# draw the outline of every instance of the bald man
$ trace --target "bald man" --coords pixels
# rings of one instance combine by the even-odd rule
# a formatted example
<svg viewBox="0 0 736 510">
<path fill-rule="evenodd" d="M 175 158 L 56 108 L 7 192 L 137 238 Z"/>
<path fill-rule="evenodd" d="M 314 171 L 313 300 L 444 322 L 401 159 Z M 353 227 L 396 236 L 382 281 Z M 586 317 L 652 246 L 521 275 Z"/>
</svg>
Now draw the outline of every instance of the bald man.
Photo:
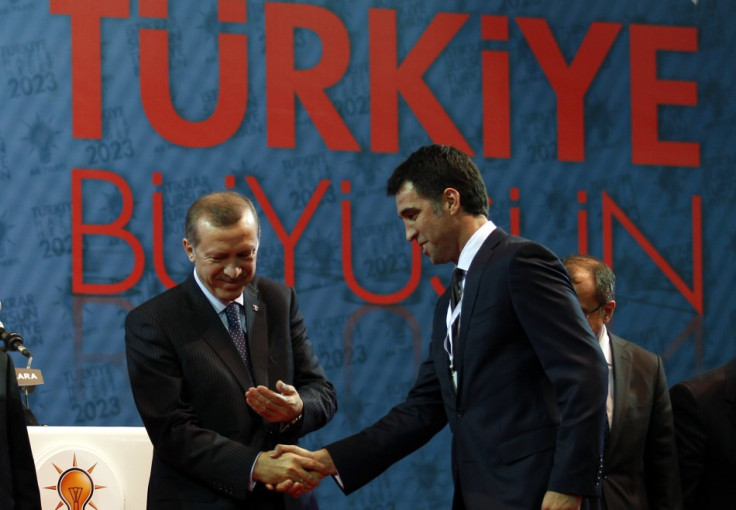
<svg viewBox="0 0 736 510">
<path fill-rule="evenodd" d="M 611 333 L 607 329 L 616 308 L 615 293 L 615 275 L 609 267 L 594 257 L 578 255 L 564 258 L 563 262 L 570 276 L 584 315 L 597 338 L 609 366 L 609 393 L 606 406 L 610 430 L 604 453 L 604 474 L 602 482 L 602 508 L 609 510 L 678 510 L 682 508 L 682 502 L 671 404 L 662 363 L 659 356 Z M 588 500 L 588 508 L 597 508 L 598 502 Z"/>
</svg>

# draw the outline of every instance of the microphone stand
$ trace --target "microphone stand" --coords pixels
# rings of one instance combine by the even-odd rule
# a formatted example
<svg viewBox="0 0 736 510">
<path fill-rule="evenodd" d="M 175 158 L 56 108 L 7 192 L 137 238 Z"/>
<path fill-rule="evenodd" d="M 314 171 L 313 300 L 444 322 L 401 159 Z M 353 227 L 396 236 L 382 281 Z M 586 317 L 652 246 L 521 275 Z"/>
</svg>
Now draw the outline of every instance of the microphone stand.
<svg viewBox="0 0 736 510">
<path fill-rule="evenodd" d="M 36 426 L 40 425 L 30 408 L 29 399 L 29 394 L 34 390 L 33 386 L 29 385 L 25 385 L 21 390 L 25 397 L 25 401 L 23 407 L 25 416 L 25 420 L 27 425 Z M 28 359 L 26 370 L 31 370 L 31 366 L 33 358 L 32 354 Z"/>
</svg>

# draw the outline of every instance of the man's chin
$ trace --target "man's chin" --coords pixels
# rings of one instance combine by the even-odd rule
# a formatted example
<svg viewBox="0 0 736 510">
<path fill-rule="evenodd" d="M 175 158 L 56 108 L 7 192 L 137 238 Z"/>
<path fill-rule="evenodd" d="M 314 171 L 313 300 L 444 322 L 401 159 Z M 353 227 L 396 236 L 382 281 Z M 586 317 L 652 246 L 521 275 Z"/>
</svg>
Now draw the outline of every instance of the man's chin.
<svg viewBox="0 0 736 510">
<path fill-rule="evenodd" d="M 438 265 L 445 264 L 449 261 L 442 258 L 440 258 L 435 255 L 430 254 L 428 253 L 427 255 L 430 261 L 433 265 Z"/>
<path fill-rule="evenodd" d="M 217 298 L 223 301 L 232 301 L 236 299 L 242 295 L 244 287 L 241 285 L 226 285 L 228 286 L 218 288 L 216 294 Z"/>
</svg>

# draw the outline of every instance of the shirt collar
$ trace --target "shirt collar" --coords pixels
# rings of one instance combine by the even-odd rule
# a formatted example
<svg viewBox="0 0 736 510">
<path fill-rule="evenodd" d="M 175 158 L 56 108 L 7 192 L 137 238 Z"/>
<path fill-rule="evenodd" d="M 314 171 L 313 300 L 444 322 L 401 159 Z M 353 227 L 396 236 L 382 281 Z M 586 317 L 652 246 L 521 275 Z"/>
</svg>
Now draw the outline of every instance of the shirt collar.
<svg viewBox="0 0 736 510">
<path fill-rule="evenodd" d="M 475 232 L 467 242 L 463 248 L 459 257 L 457 267 L 466 271 L 468 270 L 475 256 L 480 249 L 482 245 L 488 237 L 495 229 L 496 226 L 490 219 L 480 227 Z"/>
<path fill-rule="evenodd" d="M 612 366 L 612 352 L 611 347 L 610 336 L 605 325 L 603 325 L 598 339 L 599 345 L 609 366 Z"/>
</svg>

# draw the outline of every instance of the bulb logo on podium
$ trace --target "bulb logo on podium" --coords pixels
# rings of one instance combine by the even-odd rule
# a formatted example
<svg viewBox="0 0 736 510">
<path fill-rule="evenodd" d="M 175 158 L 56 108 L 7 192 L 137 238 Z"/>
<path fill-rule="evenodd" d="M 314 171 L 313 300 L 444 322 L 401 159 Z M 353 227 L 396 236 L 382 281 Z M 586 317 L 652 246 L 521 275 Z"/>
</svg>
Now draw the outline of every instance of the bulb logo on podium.
<svg viewBox="0 0 736 510">
<path fill-rule="evenodd" d="M 88 471 L 86 471 L 75 466 L 64 471 L 59 478 L 57 489 L 58 493 L 68 510 L 86 510 L 88 503 L 90 503 L 96 487 Z"/>
<path fill-rule="evenodd" d="M 90 452 L 78 451 L 87 461 L 92 463 L 91 467 L 85 470 L 79 467 L 77 452 L 73 453 L 72 466 L 64 469 L 58 466 L 63 464 L 60 460 L 68 454 L 68 450 L 57 452 L 43 464 L 50 464 L 59 476 L 55 485 L 50 485 L 41 488 L 56 492 L 61 500 L 45 501 L 46 497 L 42 495 L 42 508 L 47 509 L 59 510 L 65 505 L 67 510 L 108 510 L 117 506 L 93 501 L 93 496 L 98 499 L 98 489 L 107 489 L 108 485 L 99 485 L 95 483 L 92 473 L 101 461 Z M 111 479 L 111 477 L 103 475 L 103 479 Z M 94 478 L 99 478 L 99 474 L 95 473 Z M 123 500 L 122 495 L 118 495 L 118 499 Z M 110 496 L 114 496 L 116 491 L 114 490 Z"/>
<path fill-rule="evenodd" d="M 84 442 L 84 438 L 78 437 L 65 442 L 77 444 L 52 448 L 40 455 L 35 463 L 41 492 L 42 510 L 141 510 L 126 504 L 121 485 L 108 459 L 98 452 L 79 445 Z"/>
</svg>

